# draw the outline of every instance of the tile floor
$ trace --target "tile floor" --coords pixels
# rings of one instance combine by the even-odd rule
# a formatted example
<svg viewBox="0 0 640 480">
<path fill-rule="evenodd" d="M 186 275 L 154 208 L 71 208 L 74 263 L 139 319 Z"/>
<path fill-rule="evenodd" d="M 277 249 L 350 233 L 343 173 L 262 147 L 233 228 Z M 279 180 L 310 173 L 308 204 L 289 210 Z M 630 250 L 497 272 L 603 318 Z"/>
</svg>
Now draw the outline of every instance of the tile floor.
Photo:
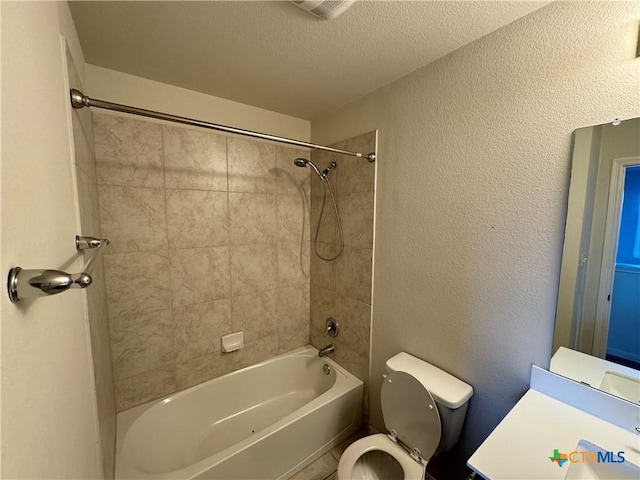
<svg viewBox="0 0 640 480">
<path fill-rule="evenodd" d="M 294 475 L 288 480 L 335 480 L 337 471 L 338 462 L 342 454 L 350 444 L 363 437 L 369 434 L 364 430 L 359 430 L 340 444 Z"/>
</svg>

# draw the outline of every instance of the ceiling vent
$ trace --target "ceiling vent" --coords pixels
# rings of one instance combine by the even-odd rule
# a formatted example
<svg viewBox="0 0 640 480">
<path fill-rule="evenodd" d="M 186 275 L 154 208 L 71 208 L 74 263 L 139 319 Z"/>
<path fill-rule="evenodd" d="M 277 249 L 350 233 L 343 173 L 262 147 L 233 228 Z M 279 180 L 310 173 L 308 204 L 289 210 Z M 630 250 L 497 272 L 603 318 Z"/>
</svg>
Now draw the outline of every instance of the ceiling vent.
<svg viewBox="0 0 640 480">
<path fill-rule="evenodd" d="M 337 17 L 349 8 L 357 0 L 291 0 L 293 3 L 317 17 L 324 19 L 332 19 Z"/>
</svg>

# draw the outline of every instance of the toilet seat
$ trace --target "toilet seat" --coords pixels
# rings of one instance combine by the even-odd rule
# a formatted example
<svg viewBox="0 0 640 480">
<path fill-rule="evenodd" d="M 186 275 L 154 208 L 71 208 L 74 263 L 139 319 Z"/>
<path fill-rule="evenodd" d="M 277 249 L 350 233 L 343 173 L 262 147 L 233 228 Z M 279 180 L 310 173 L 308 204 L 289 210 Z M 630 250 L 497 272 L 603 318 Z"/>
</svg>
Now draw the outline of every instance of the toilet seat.
<svg viewBox="0 0 640 480">
<path fill-rule="evenodd" d="M 396 371 L 387 375 L 381 388 L 381 404 L 384 423 L 387 430 L 412 452 L 417 458 L 427 462 L 434 454 L 441 440 L 441 425 L 439 413 L 432 395 L 421 382 L 411 375 L 401 371 Z"/>
<path fill-rule="evenodd" d="M 337 480 L 367 480 L 376 478 L 375 476 L 361 468 L 356 468 L 356 464 L 361 461 L 364 455 L 369 452 L 378 452 L 382 455 L 387 454 L 397 461 L 404 473 L 403 480 L 423 480 L 426 464 L 421 464 L 412 459 L 407 451 L 384 434 L 377 434 L 366 437 L 355 442 L 348 447 L 340 458 L 337 473 Z M 397 479 L 383 479 L 385 480 L 395 480 Z M 384 477 L 377 477 L 382 480 Z"/>
</svg>

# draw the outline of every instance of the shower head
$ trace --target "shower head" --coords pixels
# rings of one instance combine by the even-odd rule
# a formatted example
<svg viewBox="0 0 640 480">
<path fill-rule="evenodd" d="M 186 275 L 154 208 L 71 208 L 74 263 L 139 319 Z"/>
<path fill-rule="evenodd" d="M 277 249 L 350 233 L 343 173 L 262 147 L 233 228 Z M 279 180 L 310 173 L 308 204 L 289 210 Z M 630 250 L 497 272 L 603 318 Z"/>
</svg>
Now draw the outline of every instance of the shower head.
<svg viewBox="0 0 640 480">
<path fill-rule="evenodd" d="M 298 166 L 299 167 L 305 167 L 309 164 L 311 166 L 318 176 L 322 177 L 322 174 L 312 161 L 303 158 L 296 158 L 294 161 L 294 165 Z"/>
<path fill-rule="evenodd" d="M 318 176 L 322 179 L 325 179 L 331 170 L 336 168 L 336 163 L 332 162 L 321 172 L 316 166 L 313 162 L 304 158 L 296 158 L 294 161 L 294 165 L 301 167 L 305 167 L 308 165 L 310 165 Z"/>
</svg>

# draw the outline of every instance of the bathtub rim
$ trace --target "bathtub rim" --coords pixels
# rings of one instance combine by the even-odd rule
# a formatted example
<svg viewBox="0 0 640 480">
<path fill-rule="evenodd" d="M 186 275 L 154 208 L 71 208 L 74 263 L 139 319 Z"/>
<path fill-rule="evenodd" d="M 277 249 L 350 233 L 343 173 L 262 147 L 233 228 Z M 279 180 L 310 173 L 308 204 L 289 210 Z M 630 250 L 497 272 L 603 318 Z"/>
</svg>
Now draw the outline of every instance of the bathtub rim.
<svg viewBox="0 0 640 480">
<path fill-rule="evenodd" d="M 159 474 L 153 474 L 135 471 L 136 478 L 160 480 L 177 478 L 176 474 L 185 475 L 178 478 L 194 478 L 200 474 L 223 460 L 225 452 L 239 452 L 245 450 L 255 443 L 292 423 L 301 416 L 309 414 L 325 405 L 337 396 L 345 394 L 356 388 L 363 389 L 365 383 L 336 363 L 333 359 L 321 356 L 320 360 L 330 365 L 336 371 L 336 379 L 334 385 L 328 390 L 295 411 L 278 420 L 263 430 L 221 451 L 181 469 Z M 275 362 L 283 358 L 301 356 L 318 356 L 318 350 L 310 344 L 293 350 L 276 355 L 267 359 L 185 389 L 125 410 L 117 414 L 116 429 L 116 474 L 120 470 L 119 461 L 122 457 L 122 450 L 125 438 L 129 430 L 136 420 L 148 410 L 159 404 L 174 400 L 214 384 L 232 376 Z"/>
</svg>

